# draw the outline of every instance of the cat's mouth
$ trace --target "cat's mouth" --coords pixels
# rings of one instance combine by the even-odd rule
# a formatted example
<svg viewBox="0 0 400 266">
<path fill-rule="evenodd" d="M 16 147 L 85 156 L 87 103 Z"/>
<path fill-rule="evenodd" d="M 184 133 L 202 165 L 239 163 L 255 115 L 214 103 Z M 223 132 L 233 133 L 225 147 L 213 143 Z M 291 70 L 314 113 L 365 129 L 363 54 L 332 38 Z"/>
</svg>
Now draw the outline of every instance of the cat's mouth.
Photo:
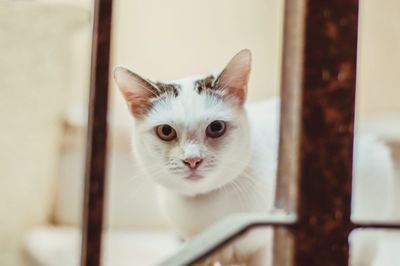
<svg viewBox="0 0 400 266">
<path fill-rule="evenodd" d="M 200 175 L 195 172 L 192 172 L 191 174 L 185 177 L 185 179 L 191 181 L 195 181 L 203 178 L 204 177 Z"/>
</svg>

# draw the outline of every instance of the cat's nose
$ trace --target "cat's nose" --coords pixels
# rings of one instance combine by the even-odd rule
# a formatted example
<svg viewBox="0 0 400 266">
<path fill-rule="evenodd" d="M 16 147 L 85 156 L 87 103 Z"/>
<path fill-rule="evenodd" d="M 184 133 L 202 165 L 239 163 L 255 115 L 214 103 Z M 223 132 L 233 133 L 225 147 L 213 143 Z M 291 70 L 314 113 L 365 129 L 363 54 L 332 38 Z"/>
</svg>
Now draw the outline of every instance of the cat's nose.
<svg viewBox="0 0 400 266">
<path fill-rule="evenodd" d="M 183 160 L 184 165 L 185 164 L 191 169 L 196 169 L 200 164 L 203 160 L 202 158 L 198 157 L 190 157 Z"/>
</svg>

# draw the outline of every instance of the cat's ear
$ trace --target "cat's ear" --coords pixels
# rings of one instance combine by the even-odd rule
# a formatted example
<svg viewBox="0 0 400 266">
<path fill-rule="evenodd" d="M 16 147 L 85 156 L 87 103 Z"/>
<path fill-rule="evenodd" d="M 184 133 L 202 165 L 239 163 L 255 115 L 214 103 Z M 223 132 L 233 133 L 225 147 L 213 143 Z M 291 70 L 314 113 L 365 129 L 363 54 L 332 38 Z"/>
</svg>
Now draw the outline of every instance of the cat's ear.
<svg viewBox="0 0 400 266">
<path fill-rule="evenodd" d="M 115 67 L 113 74 L 114 78 L 128 105 L 133 115 L 137 118 L 142 118 L 151 107 L 151 103 L 150 99 L 156 96 L 157 89 L 148 81 L 136 74 L 123 67 Z"/>
<path fill-rule="evenodd" d="M 215 88 L 218 90 L 222 90 L 222 94 L 227 97 L 236 100 L 241 106 L 245 101 L 247 93 L 248 82 L 251 68 L 251 53 L 249 49 L 244 49 L 235 55 L 230 61 L 225 68 L 218 77 L 215 84 L 216 84 Z"/>
</svg>

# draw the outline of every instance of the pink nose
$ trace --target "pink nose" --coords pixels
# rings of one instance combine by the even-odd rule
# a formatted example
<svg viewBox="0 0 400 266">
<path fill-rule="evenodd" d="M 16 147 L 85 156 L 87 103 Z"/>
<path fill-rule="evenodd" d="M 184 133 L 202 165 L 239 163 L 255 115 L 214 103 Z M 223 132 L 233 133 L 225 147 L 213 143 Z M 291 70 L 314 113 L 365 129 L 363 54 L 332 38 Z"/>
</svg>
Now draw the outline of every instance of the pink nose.
<svg viewBox="0 0 400 266">
<path fill-rule="evenodd" d="M 183 160 L 183 163 L 187 165 L 188 167 L 192 169 L 196 169 L 203 160 L 202 158 L 198 157 L 190 157 L 192 158 L 187 158 Z"/>
</svg>

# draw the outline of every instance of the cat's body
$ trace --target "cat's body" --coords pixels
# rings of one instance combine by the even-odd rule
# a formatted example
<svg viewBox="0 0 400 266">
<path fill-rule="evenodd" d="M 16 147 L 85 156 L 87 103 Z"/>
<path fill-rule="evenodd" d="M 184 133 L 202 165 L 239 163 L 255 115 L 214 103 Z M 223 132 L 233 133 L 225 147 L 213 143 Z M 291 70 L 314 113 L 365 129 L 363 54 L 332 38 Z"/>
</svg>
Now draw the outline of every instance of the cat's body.
<svg viewBox="0 0 400 266">
<path fill-rule="evenodd" d="M 235 178 L 235 182 L 215 191 L 193 197 L 186 197 L 164 188 L 160 186 L 160 202 L 173 227 L 184 238 L 189 239 L 198 234 L 211 225 L 235 213 L 256 212 L 269 212 L 273 210 L 276 176 L 278 141 L 279 98 L 250 104 L 246 106 L 250 132 L 250 144 L 252 156 L 246 169 Z M 391 219 L 400 218 L 400 209 L 395 200 L 395 195 L 399 192 L 394 175 L 392 162 L 388 148 L 374 137 L 369 135 L 356 136 L 353 202 L 352 218 L 358 221 L 370 221 L 383 222 Z M 391 249 L 399 248 L 400 244 L 388 243 L 386 235 L 366 232 L 362 235 L 352 238 L 353 247 L 352 252 L 352 266 L 388 266 L 387 261 L 393 261 L 393 252 L 389 253 Z M 264 230 L 248 236 L 245 241 L 240 241 L 218 255 L 229 262 L 229 256 L 242 258 L 247 262 L 249 252 L 258 255 L 259 246 L 270 248 L 265 253 L 271 255 L 271 235 L 269 231 Z M 393 243 L 400 240 L 399 236 L 391 236 Z M 263 253 L 262 259 L 265 263 L 269 258 Z M 258 259 L 256 265 L 260 265 Z"/>
<path fill-rule="evenodd" d="M 201 77 L 195 77 L 167 83 L 154 83 L 124 69 L 118 67 L 115 72 L 115 78 L 135 118 L 133 141 L 135 157 L 139 165 L 146 174 L 160 185 L 160 194 L 162 205 L 173 226 L 180 235 L 186 239 L 192 238 L 209 226 L 225 218 L 231 214 L 242 212 L 270 212 L 273 207 L 277 162 L 278 122 L 279 100 L 272 100 L 244 106 L 250 67 L 250 51 L 244 50 L 235 56 L 220 74 Z M 380 208 L 371 212 L 370 205 L 377 203 L 364 198 L 371 192 L 371 184 L 386 184 L 377 199 L 384 205 L 391 197 L 390 186 L 393 182 L 393 172 L 389 154 L 386 147 L 372 138 L 360 137 L 358 143 L 360 150 L 369 150 L 356 161 L 356 168 L 366 175 L 356 179 L 358 187 L 355 191 L 353 215 L 359 218 L 372 218 L 371 213 L 376 217 L 388 216 L 389 209 Z M 229 261 L 229 256 L 233 254 L 237 257 L 250 258 L 256 256 L 264 258 L 264 263 L 255 258 L 253 265 L 268 265 L 269 254 L 257 252 L 265 245 L 271 244 L 270 234 L 252 234 L 232 247 L 236 250 L 225 252 L 223 261 Z M 357 252 L 362 252 L 362 247 Z M 385 168 L 381 171 L 375 170 Z"/>
</svg>

